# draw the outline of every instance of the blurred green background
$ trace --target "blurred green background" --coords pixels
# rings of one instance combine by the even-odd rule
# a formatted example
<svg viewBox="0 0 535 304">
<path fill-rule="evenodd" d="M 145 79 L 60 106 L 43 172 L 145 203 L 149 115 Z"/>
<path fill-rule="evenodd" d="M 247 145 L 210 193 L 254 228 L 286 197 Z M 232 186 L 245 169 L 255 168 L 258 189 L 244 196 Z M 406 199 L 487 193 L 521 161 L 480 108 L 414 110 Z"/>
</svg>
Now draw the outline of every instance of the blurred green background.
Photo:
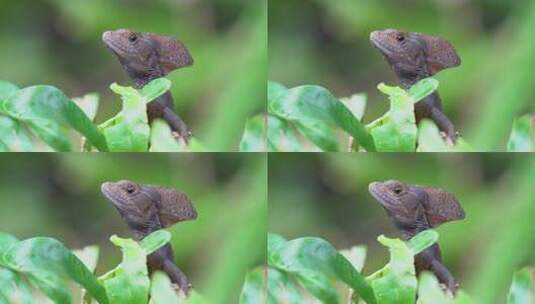
<svg viewBox="0 0 535 304">
<path fill-rule="evenodd" d="M 533 95 L 535 62 L 535 2 L 530 0 L 505 1 L 497 0 L 462 0 L 458 1 L 442 0 L 307 0 L 269 0 L 269 79 L 291 86 L 306 84 L 318 84 L 326 87 L 337 96 L 344 97 L 360 92 L 368 93 L 369 107 L 364 118 L 365 122 L 370 122 L 388 109 L 387 98 L 376 90 L 378 83 L 398 84 L 396 77 L 382 56 L 369 42 L 369 33 L 374 30 L 392 28 L 441 36 L 449 40 L 456 48 L 462 59 L 460 67 L 439 72 L 436 77 L 440 82 L 439 90 L 446 112 L 468 142 L 478 150 L 491 151 L 504 150 L 514 117 L 535 111 Z"/>
<path fill-rule="evenodd" d="M 128 179 L 145 184 L 154 184 L 176 189 L 186 193 L 191 199 L 198 212 L 198 220 L 179 223 L 169 229 L 173 235 L 171 243 L 174 249 L 177 265 L 186 273 L 196 290 L 213 303 L 237 303 L 246 272 L 254 267 L 265 263 L 266 245 L 267 181 L 266 156 L 261 154 L 220 153 L 216 154 L 120 154 L 101 153 L 84 155 L 66 154 L 14 154 L 0 156 L 0 231 L 10 233 L 21 239 L 39 236 L 49 236 L 59 240 L 72 249 L 94 244 L 101 247 L 100 257 L 96 272 L 99 276 L 121 261 L 121 251 L 109 242 L 109 237 L 114 234 L 124 237 L 133 237 L 132 233 L 113 206 L 100 192 L 101 182 Z"/>
<path fill-rule="evenodd" d="M 384 210 L 368 192 L 369 182 L 397 179 L 407 183 L 424 185 L 442 188 L 454 194 L 466 211 L 466 220 L 447 223 L 437 229 L 440 234 L 439 240 L 445 264 L 459 281 L 461 285 L 474 299 L 475 303 L 503 303 L 514 272 L 527 265 L 535 265 L 535 186 L 535 156 L 528 154 L 428 154 L 423 155 L 395 154 L 369 154 L 355 155 L 327 153 L 319 154 L 279 154 L 269 154 L 269 215 L 268 230 L 290 239 L 305 236 L 318 236 L 330 241 L 337 249 L 345 249 L 358 244 L 368 246 L 368 253 L 363 272 L 368 275 L 382 267 L 388 260 L 388 250 L 377 242 L 377 237 L 382 234 L 391 237 L 400 237 L 400 234 L 391 222 Z"/>
<path fill-rule="evenodd" d="M 183 41 L 190 51 L 195 61 L 192 67 L 173 72 L 168 76 L 173 82 L 172 92 L 178 112 L 193 130 L 194 135 L 211 151 L 236 151 L 247 117 L 265 110 L 267 58 L 267 5 L 265 0 L 153 0 L 122 0 L 118 1 L 96 0 L 2 0 L 0 7 L 0 78 L 23 87 L 39 84 L 49 84 L 57 87 L 73 98 L 91 92 L 98 92 L 101 97 L 101 107 L 97 116 L 97 122 L 102 122 L 120 110 L 120 99 L 109 90 L 109 85 L 114 82 L 124 85 L 132 84 L 114 55 L 102 43 L 101 36 L 104 31 L 121 28 L 172 35 Z"/>
</svg>

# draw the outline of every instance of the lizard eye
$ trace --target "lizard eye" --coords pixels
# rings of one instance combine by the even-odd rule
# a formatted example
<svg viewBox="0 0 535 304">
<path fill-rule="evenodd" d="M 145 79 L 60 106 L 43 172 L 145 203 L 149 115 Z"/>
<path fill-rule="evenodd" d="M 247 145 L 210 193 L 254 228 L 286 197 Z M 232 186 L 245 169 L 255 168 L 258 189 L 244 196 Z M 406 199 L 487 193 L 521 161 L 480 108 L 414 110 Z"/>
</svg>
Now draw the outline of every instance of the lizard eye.
<svg viewBox="0 0 535 304">
<path fill-rule="evenodd" d="M 129 41 L 132 42 L 133 42 L 137 41 L 138 37 L 136 33 L 131 33 L 128 38 Z"/>
<path fill-rule="evenodd" d="M 394 192 L 394 194 L 398 195 L 402 193 L 403 191 L 403 189 L 402 188 L 398 186 L 399 187 L 395 187 L 392 191 Z"/>
<path fill-rule="evenodd" d="M 396 40 L 399 42 L 403 42 L 405 40 L 405 36 L 402 34 L 400 33 L 396 35 Z"/>
<path fill-rule="evenodd" d="M 135 189 L 134 185 L 130 184 L 128 184 L 126 188 L 127 193 L 131 194 L 136 191 L 135 190 Z"/>
</svg>

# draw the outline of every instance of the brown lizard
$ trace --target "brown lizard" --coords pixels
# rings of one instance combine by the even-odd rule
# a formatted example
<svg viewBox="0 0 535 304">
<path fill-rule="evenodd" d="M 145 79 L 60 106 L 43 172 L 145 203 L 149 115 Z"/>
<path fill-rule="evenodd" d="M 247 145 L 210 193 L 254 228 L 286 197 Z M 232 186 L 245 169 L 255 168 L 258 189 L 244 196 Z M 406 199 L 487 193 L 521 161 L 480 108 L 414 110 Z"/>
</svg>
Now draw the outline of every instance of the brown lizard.
<svg viewBox="0 0 535 304">
<path fill-rule="evenodd" d="M 108 31 L 103 34 L 102 38 L 106 46 L 115 53 L 124 68 L 137 87 L 140 88 L 144 86 L 152 80 L 162 77 L 179 68 L 190 66 L 193 64 L 193 60 L 187 49 L 183 43 L 172 37 L 159 35 L 151 33 L 143 33 L 124 29 L 113 31 Z M 170 92 L 167 92 L 147 105 L 147 112 L 150 124 L 156 118 L 163 118 L 176 133 L 187 143 L 191 136 L 191 132 L 189 128 L 185 123 L 174 111 L 174 102 Z"/>
<path fill-rule="evenodd" d="M 459 66 L 461 62 L 460 58 L 452 45 L 446 40 L 442 38 L 419 33 L 405 32 L 393 29 L 372 32 L 370 36 L 371 43 L 375 47 L 382 53 L 404 87 L 408 89 L 420 80 L 434 75 L 444 69 Z M 435 92 L 415 104 L 415 113 L 416 123 L 419 123 L 423 118 L 428 118 L 434 121 L 440 130 L 446 134 L 447 137 L 454 143 L 458 135 L 453 124 L 446 116 L 442 110 L 441 100 L 437 92 Z"/>
<path fill-rule="evenodd" d="M 140 185 L 130 181 L 124 180 L 116 182 L 106 182 L 102 184 L 101 189 L 104 195 L 115 207 L 119 212 L 122 217 L 133 231 L 136 240 L 141 240 L 154 231 L 168 227 L 178 222 L 195 219 L 197 217 L 197 213 L 189 198 L 183 193 L 170 189 L 163 188 L 158 186 Z M 174 256 L 171 244 L 167 244 L 147 257 L 147 264 L 149 273 L 159 270 L 166 272 L 173 283 L 177 284 L 179 288 L 187 294 L 191 286 L 186 276 L 177 266 L 174 262 Z"/>
<path fill-rule="evenodd" d="M 369 191 L 374 198 L 381 204 L 395 225 L 402 233 L 403 238 L 407 241 L 420 232 L 429 229 L 434 228 L 445 222 L 464 219 L 465 215 L 464 211 L 455 197 L 451 194 L 441 189 L 414 185 L 410 185 L 394 180 L 382 182 L 374 182 L 369 185 Z M 442 263 L 440 249 L 438 244 L 435 244 L 419 254 L 415 256 L 415 267 L 417 275 L 424 270 L 432 271 L 441 283 L 454 294 L 458 286 L 454 278 L 448 270 Z"/>
</svg>

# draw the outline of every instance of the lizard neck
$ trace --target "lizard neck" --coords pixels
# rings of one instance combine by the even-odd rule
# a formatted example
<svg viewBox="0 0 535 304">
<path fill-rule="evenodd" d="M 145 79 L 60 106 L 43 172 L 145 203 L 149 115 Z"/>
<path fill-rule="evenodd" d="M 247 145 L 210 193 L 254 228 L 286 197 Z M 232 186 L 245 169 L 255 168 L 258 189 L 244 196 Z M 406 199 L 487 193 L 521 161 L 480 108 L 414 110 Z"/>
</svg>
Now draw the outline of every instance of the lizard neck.
<svg viewBox="0 0 535 304">
<path fill-rule="evenodd" d="M 142 77 L 131 77 L 134 82 L 136 87 L 138 88 L 142 88 L 146 85 L 153 80 L 164 76 L 165 75 L 147 74 L 149 75 L 145 75 Z"/>
<path fill-rule="evenodd" d="M 427 229 L 423 229 L 419 230 L 416 229 L 412 230 L 402 230 L 402 235 L 403 239 L 408 240 L 412 239 L 412 238 L 420 232 L 421 232 Z"/>
<path fill-rule="evenodd" d="M 397 228 L 401 231 L 403 239 L 408 240 L 410 239 L 419 233 L 426 230 L 430 229 L 430 225 L 428 223 L 425 219 L 420 219 L 415 222 L 408 225 L 401 225 L 400 223 L 396 223 Z"/>
<path fill-rule="evenodd" d="M 161 228 L 154 227 L 150 226 L 152 227 L 144 228 L 139 228 L 139 227 L 134 229 L 134 228 L 132 229 L 134 234 L 134 238 L 137 240 L 141 240 L 150 234 L 160 229 Z"/>
<path fill-rule="evenodd" d="M 430 77 L 431 76 L 423 75 L 419 75 L 412 77 L 402 77 L 398 75 L 398 77 L 402 85 L 405 89 L 409 89 L 419 81 L 428 77 Z"/>
</svg>

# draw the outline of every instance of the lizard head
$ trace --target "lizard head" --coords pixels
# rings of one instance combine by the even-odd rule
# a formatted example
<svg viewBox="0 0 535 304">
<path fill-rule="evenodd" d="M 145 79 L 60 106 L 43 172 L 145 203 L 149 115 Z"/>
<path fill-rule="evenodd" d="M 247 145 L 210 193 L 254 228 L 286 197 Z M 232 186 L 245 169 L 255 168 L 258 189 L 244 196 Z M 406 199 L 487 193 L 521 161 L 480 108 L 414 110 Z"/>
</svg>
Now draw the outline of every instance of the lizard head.
<svg viewBox="0 0 535 304">
<path fill-rule="evenodd" d="M 388 30 L 375 31 L 370 34 L 370 40 L 373 46 L 377 48 L 384 56 L 400 79 L 415 81 L 434 75 L 444 69 L 459 66 L 461 62 L 457 53 L 451 44 L 446 40 L 439 37 L 426 35 L 418 33 L 404 32 L 393 29 L 386 29 Z"/>
<path fill-rule="evenodd" d="M 377 200 L 386 211 L 398 227 L 402 229 L 407 228 L 414 228 L 425 223 L 425 211 L 423 207 L 423 202 L 425 199 L 425 193 L 422 191 L 414 191 L 407 185 L 401 182 L 393 180 L 382 182 L 374 182 L 369 184 L 369 191 L 373 197 Z"/>
<path fill-rule="evenodd" d="M 456 199 L 453 195 L 441 189 L 406 184 L 395 180 L 390 180 L 383 182 L 374 182 L 369 185 L 369 190 L 372 196 L 382 205 L 393 220 L 396 225 L 402 229 L 407 228 L 427 228 L 436 227 L 445 222 L 462 219 L 465 217 L 464 211 Z"/>
<path fill-rule="evenodd" d="M 102 38 L 106 46 L 113 52 L 114 52 L 131 77 L 135 79 L 145 77 L 148 75 L 153 76 L 162 77 L 179 68 L 190 66 L 193 64 L 193 60 L 189 52 L 182 42 L 170 36 L 162 36 L 150 33 L 145 33 L 137 32 L 125 29 L 120 29 L 113 31 L 107 31 L 103 33 Z"/>
<path fill-rule="evenodd" d="M 187 196 L 180 192 L 155 186 L 145 186 L 126 180 L 122 180 L 117 182 L 106 182 L 102 184 L 101 189 L 104 195 L 118 210 L 129 226 L 135 229 L 166 228 L 178 222 L 197 218 L 197 214 L 196 210 Z"/>
</svg>

